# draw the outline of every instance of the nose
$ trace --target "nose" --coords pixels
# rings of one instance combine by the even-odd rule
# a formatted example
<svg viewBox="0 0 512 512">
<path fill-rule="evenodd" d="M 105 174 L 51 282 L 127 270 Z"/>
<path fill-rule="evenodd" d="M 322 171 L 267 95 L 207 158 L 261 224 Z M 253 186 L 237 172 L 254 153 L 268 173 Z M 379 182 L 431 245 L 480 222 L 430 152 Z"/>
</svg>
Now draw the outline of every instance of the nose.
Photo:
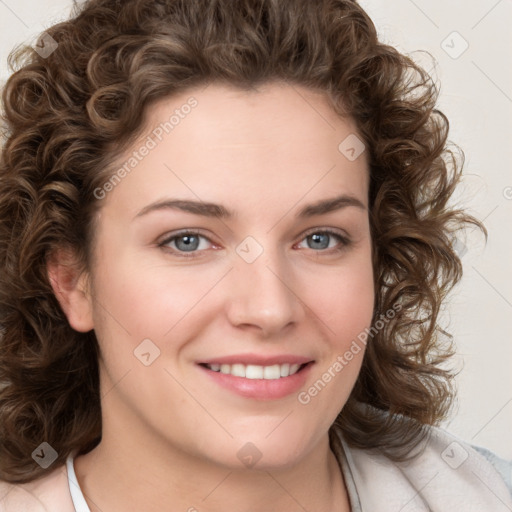
<svg viewBox="0 0 512 512">
<path fill-rule="evenodd" d="M 264 250 L 262 255 L 250 264 L 237 255 L 235 261 L 234 268 L 230 275 L 230 281 L 227 302 L 227 313 L 230 323 L 236 327 L 258 331 L 261 336 L 268 337 L 279 334 L 286 328 L 301 321 L 304 315 L 304 304 L 296 290 L 299 284 L 284 256 L 268 250 Z"/>
</svg>

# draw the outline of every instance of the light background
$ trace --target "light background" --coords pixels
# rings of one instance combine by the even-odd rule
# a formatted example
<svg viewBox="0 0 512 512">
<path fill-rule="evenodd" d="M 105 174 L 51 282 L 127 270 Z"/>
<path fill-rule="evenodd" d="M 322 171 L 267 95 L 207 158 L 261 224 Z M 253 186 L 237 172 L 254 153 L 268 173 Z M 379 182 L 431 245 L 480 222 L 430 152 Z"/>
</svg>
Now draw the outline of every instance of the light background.
<svg viewBox="0 0 512 512">
<path fill-rule="evenodd" d="M 464 186 L 461 190 L 464 205 L 479 219 L 484 220 L 489 233 L 489 242 L 485 246 L 482 236 L 470 232 L 460 247 L 465 272 L 463 280 L 452 293 L 445 317 L 458 349 L 456 364 L 462 370 L 457 378 L 458 396 L 457 405 L 444 427 L 467 441 L 487 447 L 503 457 L 512 458 L 512 266 L 510 256 L 512 252 L 512 29 L 512 0 L 392 0 L 360 0 L 376 25 L 381 39 L 414 58 L 430 71 L 434 63 L 422 50 L 430 52 L 437 62 L 433 73 L 441 89 L 439 107 L 449 118 L 451 128 L 449 138 L 463 149 L 466 157 Z M 23 42 L 33 43 L 39 32 L 70 15 L 71 0 L 0 0 L 0 82 L 4 82 L 8 76 L 7 55 L 14 46 Z"/>
</svg>

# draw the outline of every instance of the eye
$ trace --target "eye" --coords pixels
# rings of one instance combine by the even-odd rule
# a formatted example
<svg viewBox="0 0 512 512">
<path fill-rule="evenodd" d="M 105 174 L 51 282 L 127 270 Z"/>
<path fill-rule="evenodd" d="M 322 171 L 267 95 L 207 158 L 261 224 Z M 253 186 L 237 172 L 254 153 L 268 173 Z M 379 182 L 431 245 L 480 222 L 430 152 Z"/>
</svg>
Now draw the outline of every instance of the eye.
<svg viewBox="0 0 512 512">
<path fill-rule="evenodd" d="M 309 232 L 303 240 L 307 243 L 307 248 L 323 251 L 327 249 L 333 249 L 336 251 L 340 251 L 350 244 L 350 240 L 345 236 L 338 232 L 330 229 L 323 229 Z M 304 246 L 300 247 L 298 248 L 304 248 Z M 336 240 L 339 242 L 336 244 Z"/>
<path fill-rule="evenodd" d="M 193 256 L 195 252 L 207 249 L 208 245 L 212 243 L 208 238 L 195 231 L 186 231 L 172 235 L 158 244 L 158 247 L 169 249 L 173 252 L 181 256 L 188 256 L 190 255 L 185 253 L 191 253 L 190 256 Z"/>
</svg>

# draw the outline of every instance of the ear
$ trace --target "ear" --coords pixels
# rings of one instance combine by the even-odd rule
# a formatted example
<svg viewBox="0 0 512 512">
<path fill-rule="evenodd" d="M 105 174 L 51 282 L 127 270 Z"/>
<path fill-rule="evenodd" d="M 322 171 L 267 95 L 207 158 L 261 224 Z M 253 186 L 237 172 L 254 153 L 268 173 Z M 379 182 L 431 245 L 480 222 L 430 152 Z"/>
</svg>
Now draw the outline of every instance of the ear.
<svg viewBox="0 0 512 512">
<path fill-rule="evenodd" d="M 71 327 L 75 330 L 81 332 L 88 332 L 94 328 L 92 301 L 92 297 L 89 291 L 89 286 L 88 275 L 80 270 L 76 256 L 72 250 L 67 248 L 59 248 L 51 254 L 47 260 L 47 274 L 54 293 L 59 302 L 61 307 L 65 314 Z"/>
</svg>

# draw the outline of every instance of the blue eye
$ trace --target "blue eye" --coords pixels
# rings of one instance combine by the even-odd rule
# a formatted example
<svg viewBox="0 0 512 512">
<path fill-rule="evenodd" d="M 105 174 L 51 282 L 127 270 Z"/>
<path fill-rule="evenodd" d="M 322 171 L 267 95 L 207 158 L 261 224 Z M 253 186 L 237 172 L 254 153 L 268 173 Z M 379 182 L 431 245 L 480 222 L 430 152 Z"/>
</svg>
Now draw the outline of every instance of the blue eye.
<svg viewBox="0 0 512 512">
<path fill-rule="evenodd" d="M 320 230 L 314 231 L 307 235 L 304 239 L 307 243 L 307 248 L 323 251 L 327 249 L 333 249 L 340 250 L 347 246 L 350 243 L 348 238 L 333 230 L 326 229 L 324 230 Z M 339 244 L 330 244 L 337 239 Z"/>
<path fill-rule="evenodd" d="M 200 237 L 196 235 L 183 235 L 176 238 L 176 247 L 181 251 L 185 251 L 187 252 L 197 250 L 200 244 Z"/>
<path fill-rule="evenodd" d="M 200 244 L 202 240 L 206 240 L 210 242 L 208 238 L 196 232 L 190 232 L 186 231 L 172 236 L 166 239 L 158 245 L 163 248 L 166 247 L 176 253 L 185 256 L 189 255 L 179 253 L 192 253 L 196 252 L 200 249 L 205 249 L 204 244 Z M 171 247 L 167 246 L 171 245 Z"/>
</svg>

